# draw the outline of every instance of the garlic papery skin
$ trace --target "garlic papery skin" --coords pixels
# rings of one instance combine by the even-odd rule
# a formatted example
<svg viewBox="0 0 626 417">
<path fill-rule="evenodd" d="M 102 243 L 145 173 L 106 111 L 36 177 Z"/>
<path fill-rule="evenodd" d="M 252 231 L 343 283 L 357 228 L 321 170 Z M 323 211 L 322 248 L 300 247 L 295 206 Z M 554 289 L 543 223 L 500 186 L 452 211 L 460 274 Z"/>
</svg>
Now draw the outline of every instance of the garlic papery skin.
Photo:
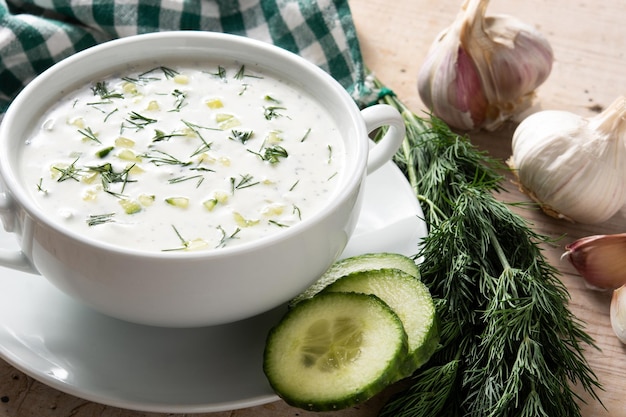
<svg viewBox="0 0 626 417">
<path fill-rule="evenodd" d="M 626 287 L 622 286 L 614 291 L 612 297 L 610 307 L 610 320 L 612 328 L 615 334 L 622 343 L 626 343 Z"/>
<path fill-rule="evenodd" d="M 626 285 L 626 232 L 621 234 L 601 235 L 588 236 L 575 241 L 565 247 L 566 251 L 562 257 L 566 257 L 584 279 L 588 287 L 595 290 L 612 290 Z"/>
<path fill-rule="evenodd" d="M 587 118 L 566 111 L 550 110 L 540 111 L 529 116 L 518 125 L 512 137 L 512 155 L 507 162 L 517 177 L 520 189 L 540 204 L 541 208 L 549 215 L 579 223 L 594 224 L 606 221 L 624 206 L 626 199 L 626 98 L 620 97 L 600 114 Z"/>
<path fill-rule="evenodd" d="M 553 62 L 553 51 L 548 41 L 534 28 L 511 16 L 505 15 L 485 16 L 489 0 L 466 0 L 453 23 L 438 35 L 432 45 L 418 74 L 418 92 L 423 102 L 435 115 L 453 127 L 464 130 L 475 130 L 481 128 L 494 131 L 505 121 L 525 110 L 531 105 L 536 88 L 544 82 L 550 74 Z"/>
</svg>

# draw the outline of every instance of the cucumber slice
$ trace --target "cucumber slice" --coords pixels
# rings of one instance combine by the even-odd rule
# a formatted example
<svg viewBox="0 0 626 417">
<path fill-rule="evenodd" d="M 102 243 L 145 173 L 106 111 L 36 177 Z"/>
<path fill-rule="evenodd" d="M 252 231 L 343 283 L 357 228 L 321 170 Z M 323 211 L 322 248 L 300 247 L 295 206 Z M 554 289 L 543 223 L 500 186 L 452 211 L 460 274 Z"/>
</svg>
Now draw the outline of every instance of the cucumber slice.
<svg viewBox="0 0 626 417">
<path fill-rule="evenodd" d="M 428 361 L 436 349 L 439 342 L 439 334 L 436 319 L 434 302 L 427 287 L 418 279 L 402 271 L 394 269 L 380 269 L 353 273 L 341 278 L 326 288 L 323 293 L 330 292 L 353 292 L 375 295 L 388 304 L 401 320 L 408 336 L 409 352 L 404 369 L 405 376 L 409 376 L 418 368 Z"/>
<path fill-rule="evenodd" d="M 371 295 L 352 293 L 325 293 L 304 301 L 288 311 L 279 324 L 269 332 L 264 355 L 264 371 L 272 387 L 278 395 L 291 405 L 311 411 L 326 411 L 346 408 L 367 400 L 389 385 L 403 377 L 401 369 L 407 354 L 407 336 L 399 317 L 379 298 Z"/>
<path fill-rule="evenodd" d="M 410 258 L 401 254 L 393 253 L 368 253 L 343 259 L 336 262 L 314 283 L 302 293 L 293 299 L 289 304 L 291 307 L 299 302 L 312 297 L 340 278 L 355 272 L 372 270 L 387 269 L 398 269 L 417 278 L 420 277 L 418 267 L 414 261 Z"/>
</svg>

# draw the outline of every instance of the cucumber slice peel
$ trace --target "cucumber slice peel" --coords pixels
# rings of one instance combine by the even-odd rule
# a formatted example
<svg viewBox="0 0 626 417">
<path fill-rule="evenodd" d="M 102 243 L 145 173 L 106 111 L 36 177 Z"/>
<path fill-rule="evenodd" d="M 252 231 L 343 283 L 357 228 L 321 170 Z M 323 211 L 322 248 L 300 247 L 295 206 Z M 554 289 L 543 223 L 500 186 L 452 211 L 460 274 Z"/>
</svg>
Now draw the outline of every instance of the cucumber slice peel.
<svg viewBox="0 0 626 417">
<path fill-rule="evenodd" d="M 384 252 L 382 253 L 368 253 L 342 259 L 334 263 L 321 277 L 302 293 L 293 299 L 289 305 L 292 307 L 299 302 L 312 297 L 340 278 L 355 272 L 376 270 L 383 269 L 397 269 L 402 271 L 419 279 L 419 270 L 414 260 L 401 254 Z"/>
<path fill-rule="evenodd" d="M 408 336 L 409 352 L 404 368 L 405 376 L 409 376 L 418 368 L 428 361 L 438 346 L 439 338 L 434 302 L 427 287 L 415 277 L 397 269 L 380 269 L 355 272 L 343 277 L 326 287 L 322 293 L 331 292 L 354 292 L 375 295 L 388 304 L 401 320 Z"/>
<path fill-rule="evenodd" d="M 401 320 L 391 308 L 376 296 L 359 293 L 328 292 L 302 302 L 288 311 L 279 324 L 269 332 L 264 355 L 264 371 L 274 391 L 289 404 L 309 411 L 328 411 L 346 408 L 367 400 L 404 376 L 403 369 L 408 350 L 408 339 Z"/>
</svg>

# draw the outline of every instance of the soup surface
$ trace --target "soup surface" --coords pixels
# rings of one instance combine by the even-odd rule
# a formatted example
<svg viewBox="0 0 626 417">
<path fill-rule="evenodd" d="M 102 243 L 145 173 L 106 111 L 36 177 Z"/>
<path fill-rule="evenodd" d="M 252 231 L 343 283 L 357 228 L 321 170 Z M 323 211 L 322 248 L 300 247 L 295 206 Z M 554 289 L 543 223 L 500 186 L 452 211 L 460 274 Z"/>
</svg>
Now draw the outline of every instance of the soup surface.
<svg viewBox="0 0 626 417">
<path fill-rule="evenodd" d="M 120 246 L 157 251 L 186 251 L 226 247 L 251 241 L 284 230 L 313 215 L 326 203 L 334 191 L 344 165 L 345 149 L 338 128 L 326 110 L 304 92 L 268 74 L 239 64 L 207 62 L 202 64 L 144 66 L 94 82 L 68 94 L 45 114 L 24 147 L 21 158 L 22 177 L 39 205 L 54 219 L 81 234 Z"/>
</svg>

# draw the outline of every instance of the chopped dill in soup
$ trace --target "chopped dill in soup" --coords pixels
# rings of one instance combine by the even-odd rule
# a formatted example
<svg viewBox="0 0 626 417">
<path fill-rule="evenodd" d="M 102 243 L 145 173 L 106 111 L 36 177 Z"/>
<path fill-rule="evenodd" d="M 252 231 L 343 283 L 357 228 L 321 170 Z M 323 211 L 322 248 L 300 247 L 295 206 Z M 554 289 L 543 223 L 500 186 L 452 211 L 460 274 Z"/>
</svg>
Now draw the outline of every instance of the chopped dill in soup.
<svg viewBox="0 0 626 417">
<path fill-rule="evenodd" d="M 334 191 L 344 163 L 345 150 L 338 128 L 324 107 L 302 91 L 268 74 L 237 64 L 211 64 L 144 67 L 96 81 L 68 94 L 48 111 L 23 149 L 21 165 L 23 178 L 37 202 L 52 219 L 83 235 L 119 246 L 158 251 L 185 251 L 226 247 L 252 241 L 288 228 L 314 215 L 328 200 Z"/>
</svg>

